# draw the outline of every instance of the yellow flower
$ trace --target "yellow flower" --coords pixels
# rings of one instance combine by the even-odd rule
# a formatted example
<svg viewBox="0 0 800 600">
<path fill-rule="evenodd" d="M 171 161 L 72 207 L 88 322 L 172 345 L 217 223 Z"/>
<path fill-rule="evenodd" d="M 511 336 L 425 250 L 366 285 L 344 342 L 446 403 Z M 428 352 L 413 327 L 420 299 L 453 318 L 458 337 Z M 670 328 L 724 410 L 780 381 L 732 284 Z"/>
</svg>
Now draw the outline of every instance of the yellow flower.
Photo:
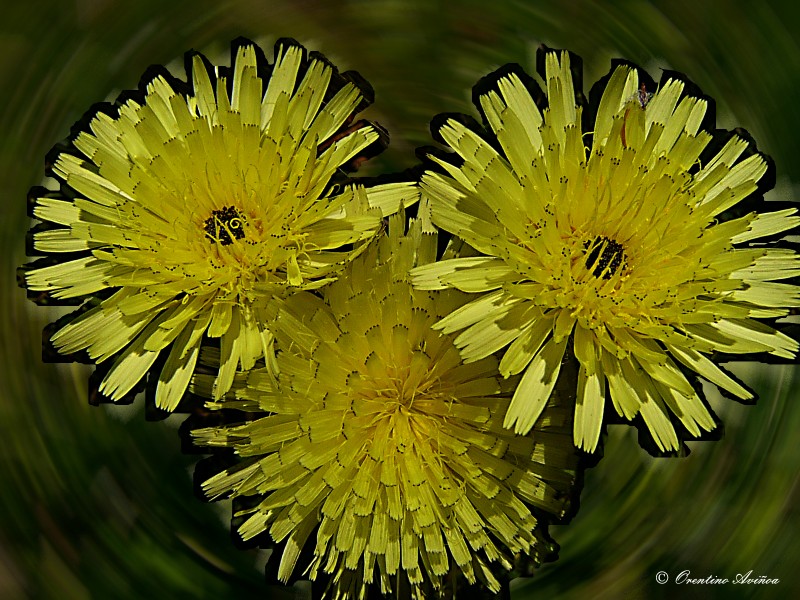
<svg viewBox="0 0 800 600">
<path fill-rule="evenodd" d="M 410 182 L 366 188 L 359 184 L 332 185 L 340 169 L 381 147 L 379 130 L 367 122 L 351 120 L 368 103 L 354 76 L 342 75 L 323 58 L 286 39 L 277 44 L 275 65 L 268 65 L 260 50 L 248 41 L 235 42 L 233 68 L 213 68 L 200 54 L 188 55 L 186 83 L 158 73 L 136 94 L 126 94 L 115 107 L 100 108 L 71 142 L 75 149 L 57 154 L 51 174 L 63 182 L 63 197 L 46 194 L 35 200 L 33 216 L 55 226 L 33 234 L 34 251 L 56 256 L 56 263 L 26 272 L 26 287 L 61 301 L 89 296 L 89 310 L 56 332 L 51 341 L 64 355 L 85 349 L 94 362 L 116 359 L 100 386 L 101 393 L 117 400 L 136 387 L 163 351 L 167 355 L 158 377 L 156 405 L 172 411 L 188 386 L 203 336 L 220 339 L 222 358 L 215 394 L 219 398 L 229 387 L 238 365 L 249 370 L 261 356 L 271 365 L 272 335 L 266 326 L 272 299 L 327 284 L 380 230 L 382 217 L 414 202 L 417 193 Z"/>
<path fill-rule="evenodd" d="M 417 598 L 426 584 L 439 589 L 452 564 L 471 582 L 480 580 L 496 591 L 500 586 L 491 569 L 494 562 L 509 570 L 512 553 L 526 553 L 536 559 L 549 546 L 544 525 L 534 516 L 531 507 L 559 517 L 568 509 L 577 463 L 571 440 L 571 407 L 553 399 L 530 436 L 518 436 L 501 426 L 510 399 L 509 382 L 499 377 L 493 356 L 464 366 L 450 337 L 432 329 L 431 325 L 463 303 L 465 295 L 454 290 L 436 293 L 413 290 L 406 274 L 410 267 L 435 260 L 436 235 L 422 234 L 419 221 L 412 219 L 408 234 L 402 236 L 404 216 L 395 215 L 387 234 L 348 267 L 346 274 L 324 290 L 324 301 L 311 294 L 299 294 L 287 300 L 276 322 L 278 380 L 264 369 L 237 375 L 236 394 L 210 405 L 271 413 L 244 425 L 201 429 L 192 432 L 198 444 L 232 446 L 246 461 L 203 482 L 203 488 L 211 498 L 224 494 L 264 496 L 238 530 L 246 540 L 267 530 L 276 541 L 287 541 L 278 572 L 281 579 L 289 579 L 301 549 L 313 535 L 314 556 L 307 573 L 312 580 L 322 572 L 331 574 L 336 597 L 361 597 L 376 572 L 383 591 L 389 591 L 400 577 L 408 579 Z M 198 391 L 210 392 L 211 382 L 197 375 Z"/>
<path fill-rule="evenodd" d="M 613 69 L 587 133 L 582 132 L 583 107 L 577 105 L 569 54 L 541 50 L 548 108 L 537 107 L 534 81 L 518 68 L 504 68 L 475 91 L 490 132 L 478 132 L 454 118 L 441 118 L 437 134 L 457 153 L 446 159 L 431 157 L 439 167 L 422 175 L 423 196 L 429 196 L 434 224 L 462 238 L 484 256 L 447 260 L 417 268 L 411 276 L 420 290 L 452 287 L 481 295 L 436 324 L 446 333 L 461 331 L 455 341 L 467 363 L 506 348 L 499 369 L 504 376 L 523 373 L 504 422 L 524 434 L 537 420 L 558 377 L 565 354 L 579 360 L 574 427 L 574 443 L 591 452 L 597 447 L 607 394 L 618 414 L 630 420 L 639 414 L 662 451 L 680 447 L 671 414 L 695 437 L 716 425 L 687 376 L 699 375 L 740 399 L 753 396 L 711 361 L 709 353 L 743 354 L 763 352 L 790 360 L 798 350 L 798 343 L 757 319 L 781 317 L 800 304 L 797 286 L 776 281 L 800 275 L 797 253 L 773 247 L 763 239 L 797 226 L 796 209 L 732 215 L 755 191 L 768 169 L 767 161 L 736 134 L 713 153 L 712 135 L 701 128 L 709 102 L 687 94 L 685 82 L 668 75 L 653 95 L 644 88 L 636 69 L 622 64 Z"/>
</svg>

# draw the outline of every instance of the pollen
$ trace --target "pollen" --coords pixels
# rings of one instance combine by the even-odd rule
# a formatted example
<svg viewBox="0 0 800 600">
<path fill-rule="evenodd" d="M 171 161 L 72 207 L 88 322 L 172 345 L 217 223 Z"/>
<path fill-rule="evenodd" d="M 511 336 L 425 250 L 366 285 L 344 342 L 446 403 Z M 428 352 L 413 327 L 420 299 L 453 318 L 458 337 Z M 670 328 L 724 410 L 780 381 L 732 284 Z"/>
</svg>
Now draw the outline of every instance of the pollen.
<svg viewBox="0 0 800 600">
<path fill-rule="evenodd" d="M 621 269 L 625 267 L 627 262 L 623 246 L 617 242 L 604 236 L 599 236 L 590 242 L 585 242 L 586 256 L 585 264 L 595 278 L 609 279 Z"/>
<path fill-rule="evenodd" d="M 245 235 L 244 227 L 245 223 L 244 218 L 241 212 L 233 206 L 227 206 L 221 209 L 212 211 L 211 215 L 204 223 L 204 228 L 207 238 L 224 246 L 232 244 L 234 239 L 241 240 Z"/>
</svg>

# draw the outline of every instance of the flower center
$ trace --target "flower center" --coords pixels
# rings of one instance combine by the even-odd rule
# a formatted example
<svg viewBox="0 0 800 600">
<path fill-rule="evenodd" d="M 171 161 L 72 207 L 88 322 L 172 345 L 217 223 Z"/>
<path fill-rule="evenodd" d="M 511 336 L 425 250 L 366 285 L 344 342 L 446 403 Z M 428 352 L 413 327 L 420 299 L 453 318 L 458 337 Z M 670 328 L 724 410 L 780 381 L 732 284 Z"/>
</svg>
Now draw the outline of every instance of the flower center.
<svg viewBox="0 0 800 600">
<path fill-rule="evenodd" d="M 595 278 L 610 279 L 619 269 L 624 267 L 627 263 L 624 247 L 615 240 L 603 236 L 599 236 L 590 242 L 585 242 L 584 247 L 586 251 L 586 268 L 590 270 Z"/>
<path fill-rule="evenodd" d="M 244 219 L 242 214 L 234 206 L 227 206 L 219 210 L 214 210 L 209 218 L 204 221 L 204 228 L 207 238 L 224 246 L 232 244 L 234 238 L 238 240 L 244 238 Z"/>
</svg>

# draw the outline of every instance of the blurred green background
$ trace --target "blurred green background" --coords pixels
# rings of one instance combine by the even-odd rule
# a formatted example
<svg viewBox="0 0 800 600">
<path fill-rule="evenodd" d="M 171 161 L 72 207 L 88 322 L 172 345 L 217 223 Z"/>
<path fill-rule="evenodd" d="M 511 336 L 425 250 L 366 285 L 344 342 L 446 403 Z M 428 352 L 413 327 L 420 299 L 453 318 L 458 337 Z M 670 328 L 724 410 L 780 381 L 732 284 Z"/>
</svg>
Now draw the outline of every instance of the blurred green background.
<svg viewBox="0 0 800 600">
<path fill-rule="evenodd" d="M 42 181 L 44 154 L 91 105 L 136 85 L 148 64 L 179 62 L 183 52 L 193 47 L 227 63 L 229 41 L 242 34 L 262 43 L 270 57 L 273 40 L 286 35 L 328 55 L 341 69 L 356 69 L 374 85 L 378 99 L 369 114 L 393 133 L 392 148 L 362 170 L 366 174 L 403 169 L 415 163 L 413 148 L 429 143 L 428 121 L 442 111 L 470 112 L 469 89 L 481 76 L 508 61 L 529 66 L 538 43 L 569 48 L 584 57 L 585 89 L 608 69 L 610 57 L 624 57 L 648 68 L 657 80 L 660 67 L 684 71 L 717 101 L 719 126 L 744 126 L 778 165 L 778 186 L 769 199 L 794 200 L 800 176 L 800 43 L 800 10 L 795 2 L 706 1 L 614 2 L 380 0 L 331 2 L 309 0 L 225 1 L 34 0 L 4 4 L 0 24 L 0 176 L 2 183 L 2 392 L 0 404 L 0 598 L 117 599 L 278 597 L 262 587 L 264 554 L 236 551 L 228 539 L 229 505 L 203 505 L 192 496 L 190 472 L 196 458 L 180 455 L 176 416 L 164 423 L 146 423 L 140 406 L 92 408 L 86 404 L 86 369 L 67 365 L 43 365 L 40 359 L 41 328 L 58 313 L 29 304 L 14 282 L 16 266 L 24 261 L 25 192 Z M 535 578 L 512 582 L 513 598 L 800 598 L 800 521 L 797 508 L 800 420 L 796 368 L 742 364 L 733 367 L 762 397 L 756 406 L 742 406 L 710 394 L 710 402 L 726 424 L 726 436 L 717 443 L 695 443 L 687 459 L 653 460 L 641 450 L 629 428 L 612 428 L 603 462 L 587 474 L 580 513 L 570 525 L 552 529 L 562 548 L 560 561 L 541 569 Z M 665 571 L 672 578 L 684 569 L 697 578 L 751 573 L 781 579 L 777 586 L 683 586 L 656 584 L 656 572 Z"/>
</svg>

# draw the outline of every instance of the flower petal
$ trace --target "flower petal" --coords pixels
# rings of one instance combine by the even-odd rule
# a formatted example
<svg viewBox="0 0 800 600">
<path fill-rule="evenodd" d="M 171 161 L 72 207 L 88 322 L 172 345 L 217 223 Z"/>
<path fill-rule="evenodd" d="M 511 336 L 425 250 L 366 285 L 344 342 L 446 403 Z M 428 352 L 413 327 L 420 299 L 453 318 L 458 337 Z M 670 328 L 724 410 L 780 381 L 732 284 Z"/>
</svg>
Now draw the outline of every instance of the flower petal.
<svg viewBox="0 0 800 600">
<path fill-rule="evenodd" d="M 516 433 L 525 434 L 529 432 L 540 415 L 556 383 L 561 366 L 561 362 L 566 346 L 566 339 L 557 344 L 552 338 L 542 348 L 532 360 L 521 379 L 504 419 L 503 426 L 509 429 L 513 426 Z"/>
</svg>

